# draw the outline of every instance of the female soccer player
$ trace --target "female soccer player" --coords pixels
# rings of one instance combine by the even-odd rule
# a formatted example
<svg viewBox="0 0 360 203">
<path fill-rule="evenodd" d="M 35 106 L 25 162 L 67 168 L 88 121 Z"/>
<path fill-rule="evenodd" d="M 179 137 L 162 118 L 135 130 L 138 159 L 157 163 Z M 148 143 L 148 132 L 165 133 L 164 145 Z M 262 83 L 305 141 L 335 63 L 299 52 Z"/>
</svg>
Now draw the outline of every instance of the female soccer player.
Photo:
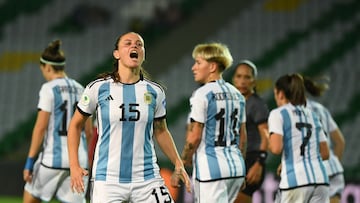
<svg viewBox="0 0 360 203">
<path fill-rule="evenodd" d="M 70 188 L 70 180 L 69 165 L 67 143 L 67 130 L 76 104 L 79 100 L 84 89 L 82 85 L 67 76 L 64 70 L 65 66 L 65 58 L 64 54 L 60 49 L 61 40 L 55 40 L 44 50 L 40 58 L 40 69 L 47 82 L 42 85 L 39 95 L 38 110 L 37 119 L 33 130 L 31 144 L 23 173 L 23 177 L 26 182 L 23 198 L 23 203 L 39 203 L 43 201 L 49 202 L 55 196 L 59 201 L 63 202 L 76 203 L 85 202 L 85 194 L 78 195 L 73 193 Z M 79 131 L 80 147 L 77 151 L 79 158 L 79 164 L 84 168 L 88 168 L 87 145 L 87 141 L 92 137 L 92 123 L 90 118 L 86 125 L 86 137 L 82 130 Z M 87 177 L 82 178 L 84 190 L 87 188 Z M 39 153 L 41 147 L 41 152 Z"/>
<path fill-rule="evenodd" d="M 278 107 L 270 112 L 268 122 L 270 135 L 269 142 L 270 151 L 275 154 L 282 154 L 281 163 L 281 180 L 279 186 L 279 194 L 277 197 L 276 202 L 286 203 L 291 202 L 308 202 L 312 203 L 325 202 L 329 202 L 329 195 L 328 178 L 323 161 L 329 158 L 329 150 L 324 132 L 318 117 L 311 109 L 306 107 L 305 89 L 302 76 L 298 74 L 288 74 L 280 77 L 275 83 L 274 94 Z"/>
<path fill-rule="evenodd" d="M 80 101 L 70 124 L 68 138 L 71 175 L 71 185 L 75 192 L 84 192 L 83 176 L 89 173 L 79 165 L 77 151 L 79 143 L 80 131 L 87 118 L 95 112 L 98 125 L 98 139 L 95 150 L 92 171 L 92 192 L 91 199 L 92 203 L 127 202 L 145 203 L 154 202 L 174 202 L 160 175 L 153 141 L 154 137 L 160 147 L 175 166 L 175 174 L 185 182 L 186 186 L 190 192 L 190 181 L 166 124 L 166 109 L 165 94 L 163 88 L 157 83 L 150 81 L 142 67 L 145 57 L 144 41 L 140 35 L 132 31 L 121 36 L 117 39 L 113 53 L 115 60 L 114 71 L 103 75 L 98 79 L 88 84 Z"/>
<path fill-rule="evenodd" d="M 342 133 L 338 126 L 331 115 L 329 111 L 326 107 L 312 99 L 307 99 L 307 104 L 319 117 L 326 135 L 327 135 L 327 139 L 330 150 L 330 155 L 328 160 L 324 161 L 324 164 L 327 170 L 327 173 L 329 177 L 330 199 L 330 203 L 339 203 L 345 186 L 345 182 L 343 173 L 344 171 L 343 167 L 340 161 L 345 148 L 345 141 Z M 327 89 L 327 84 L 322 83 L 318 83 L 314 80 L 308 77 L 304 77 L 304 82 L 306 90 L 311 96 L 320 97 Z"/>
<path fill-rule="evenodd" d="M 257 68 L 254 63 L 248 60 L 241 60 L 235 67 L 235 71 L 232 78 L 233 85 L 243 94 L 246 99 L 246 118 L 247 142 L 247 149 L 245 162 L 246 168 L 246 187 L 240 191 L 235 202 L 238 203 L 251 203 L 252 199 L 253 193 L 260 188 L 264 180 L 265 174 L 265 162 L 267 157 L 268 141 L 268 126 L 267 121 L 269 113 L 269 110 L 265 102 L 259 96 L 256 92 L 256 80 L 258 73 Z"/>
<path fill-rule="evenodd" d="M 245 171 L 245 166 L 244 159 L 242 155 L 246 152 L 245 99 L 237 89 L 229 83 L 225 82 L 222 77 L 223 71 L 231 66 L 233 59 L 226 45 L 219 43 L 209 43 L 196 45 L 192 54 L 195 62 L 192 68 L 195 81 L 203 85 L 195 91 L 190 99 L 191 110 L 190 115 L 190 122 L 186 137 L 186 142 L 182 154 L 182 158 L 185 165 L 193 166 L 194 190 L 195 202 L 200 203 L 205 203 L 234 202 L 240 188 L 244 181 Z"/>
</svg>

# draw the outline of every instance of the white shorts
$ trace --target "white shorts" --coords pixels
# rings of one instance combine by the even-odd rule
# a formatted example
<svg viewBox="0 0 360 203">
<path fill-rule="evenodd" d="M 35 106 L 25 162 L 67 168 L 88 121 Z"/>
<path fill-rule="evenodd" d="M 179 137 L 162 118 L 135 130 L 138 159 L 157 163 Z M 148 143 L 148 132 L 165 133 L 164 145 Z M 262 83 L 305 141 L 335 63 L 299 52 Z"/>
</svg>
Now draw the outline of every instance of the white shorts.
<svg viewBox="0 0 360 203">
<path fill-rule="evenodd" d="M 34 165 L 32 183 L 26 183 L 24 189 L 28 192 L 33 196 L 37 198 L 47 202 L 51 200 L 55 195 L 58 200 L 62 202 L 75 203 L 85 203 L 85 193 L 78 194 L 72 192 L 70 182 L 70 170 L 48 168 L 40 164 L 38 159 Z M 88 180 L 88 176 L 84 177 L 85 191 L 86 191 Z"/>
<path fill-rule="evenodd" d="M 137 183 L 122 183 L 106 181 L 96 181 L 92 182 L 91 191 L 91 203 L 115 203 L 113 202 L 130 203 L 174 203 L 174 201 L 170 194 L 169 190 L 165 185 L 163 179 L 152 179 L 143 182 Z"/>
<path fill-rule="evenodd" d="M 341 173 L 342 174 L 337 174 L 333 176 L 329 177 L 330 189 L 330 197 L 333 197 L 337 196 L 341 197 L 341 195 L 345 187 L 345 183 L 343 174 Z"/>
<path fill-rule="evenodd" d="M 223 203 L 234 202 L 242 185 L 244 181 L 244 177 L 240 177 L 242 178 L 236 178 L 224 179 L 215 181 L 207 182 L 201 182 L 197 180 L 194 181 L 194 198 L 196 203 Z"/>
<path fill-rule="evenodd" d="M 305 202 L 312 203 L 329 203 L 330 199 L 329 198 L 329 187 L 325 185 L 320 185 L 316 186 L 307 186 L 286 190 L 280 190 L 276 196 L 275 203 L 301 203 Z"/>
</svg>

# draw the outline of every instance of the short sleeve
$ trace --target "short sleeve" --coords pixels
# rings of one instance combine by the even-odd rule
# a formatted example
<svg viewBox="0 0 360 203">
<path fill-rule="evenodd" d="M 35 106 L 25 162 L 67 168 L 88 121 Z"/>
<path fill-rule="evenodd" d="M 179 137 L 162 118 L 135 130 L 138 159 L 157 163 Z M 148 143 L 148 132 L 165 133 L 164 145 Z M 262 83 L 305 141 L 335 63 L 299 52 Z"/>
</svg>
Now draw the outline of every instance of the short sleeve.
<svg viewBox="0 0 360 203">
<path fill-rule="evenodd" d="M 328 129 L 330 133 L 338 129 L 338 126 L 328 110 L 326 108 L 326 115 L 328 118 L 328 125 L 329 129 Z"/>
<path fill-rule="evenodd" d="M 47 112 L 51 112 L 54 99 L 54 96 L 51 89 L 48 85 L 44 84 L 41 88 L 39 94 L 39 96 L 38 109 L 40 109 Z"/>
<path fill-rule="evenodd" d="M 196 121 L 201 123 L 205 123 L 206 119 L 206 104 L 205 97 L 200 97 L 202 96 L 196 93 L 190 98 L 190 108 L 191 106 L 190 118 Z"/>
<path fill-rule="evenodd" d="M 280 135 L 284 135 L 283 128 L 283 120 L 281 114 L 280 115 L 279 111 L 273 110 L 272 112 L 271 110 L 268 120 L 268 125 L 270 134 L 275 133 Z"/>
<path fill-rule="evenodd" d="M 156 105 L 155 114 L 155 118 L 159 118 L 165 116 L 166 114 L 166 97 L 164 92 L 163 91 L 159 91 L 158 93 L 158 97 L 156 99 Z"/>
<path fill-rule="evenodd" d="M 92 115 L 96 108 L 97 103 L 96 92 L 96 88 L 90 88 L 88 84 L 83 93 L 77 106 L 81 113 L 86 113 L 84 114 Z"/>
</svg>

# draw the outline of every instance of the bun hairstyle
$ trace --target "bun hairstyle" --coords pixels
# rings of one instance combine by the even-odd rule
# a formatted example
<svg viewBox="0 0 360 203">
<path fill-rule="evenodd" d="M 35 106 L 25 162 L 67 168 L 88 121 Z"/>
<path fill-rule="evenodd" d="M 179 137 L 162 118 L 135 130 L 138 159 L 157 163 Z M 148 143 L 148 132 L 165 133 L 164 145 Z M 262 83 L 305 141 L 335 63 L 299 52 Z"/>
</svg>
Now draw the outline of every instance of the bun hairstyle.
<svg viewBox="0 0 360 203">
<path fill-rule="evenodd" d="M 64 52 L 60 49 L 61 43 L 61 41 L 59 40 L 54 40 L 47 46 L 41 55 L 40 60 L 40 62 L 42 65 L 47 64 L 52 65 L 55 70 L 57 71 L 64 70 L 65 66 L 65 57 Z"/>
</svg>

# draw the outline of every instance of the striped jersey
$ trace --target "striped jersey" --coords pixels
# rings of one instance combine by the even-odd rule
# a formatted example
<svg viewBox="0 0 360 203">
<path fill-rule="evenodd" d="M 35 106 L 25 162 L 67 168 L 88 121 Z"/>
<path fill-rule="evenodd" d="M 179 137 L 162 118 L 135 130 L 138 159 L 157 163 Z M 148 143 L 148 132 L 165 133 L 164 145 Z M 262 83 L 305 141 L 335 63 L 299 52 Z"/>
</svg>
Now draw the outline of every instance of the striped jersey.
<svg viewBox="0 0 360 203">
<path fill-rule="evenodd" d="M 76 107 L 76 103 L 80 100 L 84 87 L 71 78 L 65 77 L 52 80 L 43 84 L 39 93 L 38 109 L 43 111 L 50 112 L 50 120 L 44 137 L 42 154 L 40 154 L 41 162 L 44 165 L 51 168 L 62 168 L 69 169 L 69 164 L 67 142 L 67 130 L 75 109 Z M 82 167 L 87 168 L 88 164 L 87 148 L 85 132 L 83 132 L 81 137 L 79 151 L 79 160 Z"/>
<path fill-rule="evenodd" d="M 308 108 L 303 106 L 295 106 L 289 103 L 271 111 L 269 117 L 268 122 L 270 134 L 275 133 L 283 136 L 283 149 L 281 161 L 282 167 L 281 172 L 280 189 L 289 189 L 309 185 L 328 184 L 328 177 L 320 154 L 319 143 L 327 141 L 321 125 L 320 121 L 315 113 Z"/>
<path fill-rule="evenodd" d="M 327 135 L 327 139 L 330 150 L 330 154 L 329 159 L 324 161 L 324 164 L 327 170 L 328 176 L 332 176 L 336 174 L 343 173 L 344 170 L 340 161 L 336 155 L 334 153 L 331 140 L 330 133 L 338 129 L 338 127 L 336 123 L 327 108 L 325 107 L 321 104 L 315 101 L 311 100 L 307 100 L 307 104 L 319 117 L 326 135 Z"/>
<path fill-rule="evenodd" d="M 84 114 L 93 114 L 95 111 L 98 124 L 98 139 L 94 154 L 92 173 L 94 180 L 99 180 L 123 183 L 140 182 L 154 178 L 160 178 L 159 169 L 157 162 L 153 140 L 153 120 L 159 118 L 164 118 L 166 114 L 165 94 L 162 88 L 158 84 L 143 78 L 133 84 L 123 84 L 115 81 L 109 77 L 108 78 L 96 80 L 88 84 L 84 91 L 82 98 L 78 105 L 78 109 Z"/>
<path fill-rule="evenodd" d="M 245 165 L 243 157 L 239 148 L 239 135 L 241 124 L 246 122 L 245 98 L 235 87 L 221 79 L 207 83 L 195 91 L 190 99 L 191 110 L 190 117 L 193 120 L 204 124 L 201 141 L 193 157 L 194 169 L 193 173 L 196 179 L 200 181 L 209 181 L 223 179 L 233 177 L 243 177 L 245 174 Z"/>
</svg>

